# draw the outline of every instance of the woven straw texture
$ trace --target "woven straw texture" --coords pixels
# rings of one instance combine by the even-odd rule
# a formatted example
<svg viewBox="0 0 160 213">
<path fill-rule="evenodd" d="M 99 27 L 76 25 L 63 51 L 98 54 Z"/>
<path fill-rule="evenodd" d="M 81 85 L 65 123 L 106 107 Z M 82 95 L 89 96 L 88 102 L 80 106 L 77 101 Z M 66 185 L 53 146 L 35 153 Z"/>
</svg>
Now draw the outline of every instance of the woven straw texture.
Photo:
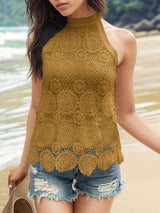
<svg viewBox="0 0 160 213">
<path fill-rule="evenodd" d="M 28 173 L 24 180 L 15 187 L 13 187 L 13 189 L 5 206 L 2 211 L 2 213 L 37 213 L 36 210 L 34 203 L 34 201 L 30 199 L 27 195 L 28 191 L 29 191 L 29 187 L 30 179 L 29 173 Z"/>
</svg>

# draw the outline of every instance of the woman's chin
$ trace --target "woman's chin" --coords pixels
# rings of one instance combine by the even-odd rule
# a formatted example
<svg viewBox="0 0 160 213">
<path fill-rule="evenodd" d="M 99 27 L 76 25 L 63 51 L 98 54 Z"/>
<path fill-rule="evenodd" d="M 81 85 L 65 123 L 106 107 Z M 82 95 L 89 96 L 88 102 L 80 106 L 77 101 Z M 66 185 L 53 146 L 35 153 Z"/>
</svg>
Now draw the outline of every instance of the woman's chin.
<svg viewBox="0 0 160 213">
<path fill-rule="evenodd" d="M 69 16 L 73 13 L 71 13 L 67 11 L 59 11 L 59 13 L 63 16 Z"/>
</svg>

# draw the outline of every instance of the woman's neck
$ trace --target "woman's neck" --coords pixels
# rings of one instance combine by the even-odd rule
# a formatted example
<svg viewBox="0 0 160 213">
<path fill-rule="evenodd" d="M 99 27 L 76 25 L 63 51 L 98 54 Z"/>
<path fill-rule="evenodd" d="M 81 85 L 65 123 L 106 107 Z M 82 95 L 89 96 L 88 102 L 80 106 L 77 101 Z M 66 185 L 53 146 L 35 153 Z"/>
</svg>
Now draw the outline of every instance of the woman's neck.
<svg viewBox="0 0 160 213">
<path fill-rule="evenodd" d="M 81 18 L 91 16 L 95 14 L 97 12 L 91 7 L 86 5 L 82 5 L 79 9 L 78 7 L 78 10 L 77 10 L 73 13 L 67 16 L 67 17 L 72 18 Z"/>
</svg>

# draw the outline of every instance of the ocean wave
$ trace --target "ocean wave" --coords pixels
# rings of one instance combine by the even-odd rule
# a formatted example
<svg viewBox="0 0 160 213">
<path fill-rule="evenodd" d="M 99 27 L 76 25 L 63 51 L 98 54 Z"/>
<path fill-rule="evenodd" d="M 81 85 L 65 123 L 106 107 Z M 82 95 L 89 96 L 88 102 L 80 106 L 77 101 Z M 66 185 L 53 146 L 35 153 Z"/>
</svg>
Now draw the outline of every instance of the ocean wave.
<svg viewBox="0 0 160 213">
<path fill-rule="evenodd" d="M 27 52 L 26 47 L 15 48 L 14 46 L 14 48 L 10 47 L 0 47 L 0 61 L 7 60 L 19 57 L 25 57 L 26 52 L 26 50 Z"/>
<path fill-rule="evenodd" d="M 0 38 L 5 41 L 8 40 L 14 41 L 17 40 L 24 40 L 22 41 L 26 40 L 27 36 L 27 33 L 25 32 L 17 32 L 19 33 L 15 32 L 6 32 L 2 33 L 1 31 L 0 36 Z"/>
<path fill-rule="evenodd" d="M 0 39 L 0 45 L 6 44 L 5 43 L 5 39 L 1 38 Z"/>
<path fill-rule="evenodd" d="M 25 41 L 27 37 L 27 29 L 28 31 L 27 27 L 0 27 L 0 42 L 4 41 L 3 42 L 7 40 L 12 41 L 20 40 Z"/>
<path fill-rule="evenodd" d="M 27 27 L 23 26 L 19 27 L 0 27 L 0 61 L 13 59 L 18 57 L 22 57 L 25 56 L 26 52 L 26 47 L 27 31 L 28 31 Z"/>
<path fill-rule="evenodd" d="M 13 163 L 14 161 L 14 165 L 20 163 L 20 161 L 22 154 L 24 144 L 25 136 L 20 136 L 15 139 L 15 137 L 12 141 L 10 138 L 10 140 L 8 139 L 3 147 L 1 147 L 1 151 L 0 158 L 1 161 L 0 166 L 0 171 L 4 169 L 9 166 L 13 165 Z M 13 150 L 15 150 L 16 148 L 16 152 L 13 152 Z M 5 148 L 7 145 L 7 149 Z"/>
</svg>

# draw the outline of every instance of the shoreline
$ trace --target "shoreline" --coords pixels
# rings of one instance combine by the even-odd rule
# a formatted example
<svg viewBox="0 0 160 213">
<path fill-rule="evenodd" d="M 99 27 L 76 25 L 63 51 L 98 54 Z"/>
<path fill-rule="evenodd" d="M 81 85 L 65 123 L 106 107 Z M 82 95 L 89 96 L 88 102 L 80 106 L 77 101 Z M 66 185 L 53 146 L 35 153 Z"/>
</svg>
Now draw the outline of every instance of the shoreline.
<svg viewBox="0 0 160 213">
<path fill-rule="evenodd" d="M 148 31 L 143 31 L 137 32 L 130 29 L 128 30 L 130 31 L 134 34 L 136 38 L 146 37 L 151 36 L 155 36 L 153 35 L 157 36 L 155 35 L 160 35 L 160 31 L 156 30 L 149 31 L 147 32 Z"/>
</svg>

